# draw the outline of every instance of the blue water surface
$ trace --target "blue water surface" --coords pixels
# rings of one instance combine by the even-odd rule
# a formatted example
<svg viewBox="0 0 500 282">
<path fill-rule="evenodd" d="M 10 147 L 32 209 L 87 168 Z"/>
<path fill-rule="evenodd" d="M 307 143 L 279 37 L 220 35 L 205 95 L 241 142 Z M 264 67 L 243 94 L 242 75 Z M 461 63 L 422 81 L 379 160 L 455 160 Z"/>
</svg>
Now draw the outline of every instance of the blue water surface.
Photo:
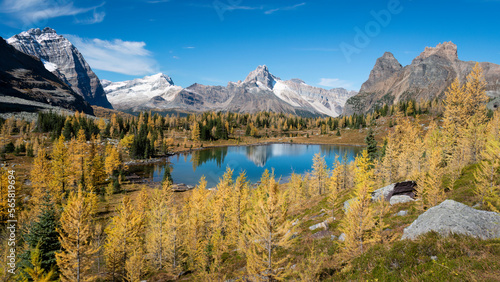
<svg viewBox="0 0 500 282">
<path fill-rule="evenodd" d="M 194 186 L 198 184 L 201 177 L 205 176 L 207 183 L 207 187 L 214 187 L 222 176 L 228 167 L 234 170 L 234 178 L 244 171 L 248 181 L 255 183 L 259 181 L 265 169 L 273 170 L 277 179 L 285 179 L 293 172 L 301 174 L 311 170 L 313 156 L 320 151 L 328 166 L 332 167 L 337 155 L 341 159 L 345 155 L 349 161 L 353 161 L 355 157 L 364 148 L 356 146 L 322 145 L 288 144 L 268 144 L 270 145 L 238 146 L 204 149 L 169 157 L 167 164 L 149 166 L 141 166 L 141 170 L 153 181 L 158 182 L 163 179 L 165 165 L 169 166 L 174 183 L 182 183 Z"/>
</svg>

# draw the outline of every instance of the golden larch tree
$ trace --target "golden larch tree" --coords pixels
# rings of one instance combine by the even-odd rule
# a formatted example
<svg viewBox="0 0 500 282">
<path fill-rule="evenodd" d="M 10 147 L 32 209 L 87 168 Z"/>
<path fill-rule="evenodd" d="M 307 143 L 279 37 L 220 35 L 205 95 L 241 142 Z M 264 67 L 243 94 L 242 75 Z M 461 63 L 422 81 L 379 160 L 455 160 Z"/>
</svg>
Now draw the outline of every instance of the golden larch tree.
<svg viewBox="0 0 500 282">
<path fill-rule="evenodd" d="M 241 241 L 241 237 L 243 233 L 243 226 L 245 225 L 246 213 L 248 212 L 249 198 L 249 184 L 246 178 L 245 172 L 241 172 L 237 178 L 233 185 L 232 191 L 230 192 L 228 220 L 228 234 L 227 236 L 230 242 L 230 245 L 237 246 Z"/>
<path fill-rule="evenodd" d="M 317 189 L 319 195 L 323 194 L 324 190 L 324 187 L 328 177 L 329 172 L 325 160 L 324 156 L 321 156 L 321 153 L 318 153 L 314 155 L 313 160 L 313 164 L 312 179 L 314 182 L 314 184 Z"/>
<path fill-rule="evenodd" d="M 479 198 L 483 206 L 487 206 L 492 210 L 497 212 L 500 207 L 500 182 L 499 184 L 500 176 L 500 140 L 495 136 L 494 131 L 490 131 L 488 134 L 486 145 L 483 151 L 481 152 L 482 160 L 479 164 L 477 169 L 474 174 L 476 182 L 475 193 Z"/>
<path fill-rule="evenodd" d="M 126 263 L 134 250 L 141 248 L 141 234 L 143 221 L 129 197 L 124 197 L 121 204 L 117 209 L 117 214 L 111 219 L 111 223 L 106 229 L 107 239 L 104 247 L 108 271 L 111 280 L 116 281 L 126 277 Z"/>
<path fill-rule="evenodd" d="M 56 254 L 57 264 L 61 272 L 61 281 L 92 281 L 94 278 L 91 273 L 94 254 L 98 251 L 97 247 L 93 245 L 92 237 L 93 233 L 92 227 L 94 222 L 96 200 L 91 195 L 86 196 L 80 187 L 77 193 L 71 192 L 67 202 L 61 215 L 61 228 L 57 230 L 60 236 L 59 240 L 63 249 L 62 251 Z"/>
<path fill-rule="evenodd" d="M 365 249 L 365 245 L 372 241 L 372 237 L 368 231 L 372 230 L 375 224 L 373 208 L 371 206 L 371 193 L 373 192 L 374 178 L 372 167 L 372 163 L 369 158 L 367 150 L 365 150 L 355 159 L 355 198 L 351 200 L 345 216 L 341 222 L 341 231 L 346 234 L 344 243 L 346 253 L 353 254 L 363 253 Z"/>
<path fill-rule="evenodd" d="M 207 182 L 204 177 L 202 177 L 199 184 L 192 191 L 185 204 L 182 215 L 183 228 L 182 232 L 184 237 L 182 244 L 187 256 L 186 262 L 188 267 L 192 269 L 201 269 L 206 263 L 206 248 L 208 244 L 207 232 L 208 228 L 209 212 L 207 205 L 210 192 L 206 187 Z"/>
<path fill-rule="evenodd" d="M 70 169 L 71 165 L 70 161 L 70 157 L 68 153 L 68 149 L 65 143 L 65 139 L 62 134 L 54 144 L 52 152 L 52 161 L 54 177 L 54 187 L 58 193 L 65 193 L 69 187 L 71 170 Z"/>
<path fill-rule="evenodd" d="M 266 186 L 262 186 L 258 189 L 254 210 L 248 216 L 247 223 L 248 237 L 247 241 L 249 245 L 245 251 L 247 259 L 247 270 L 249 275 L 259 280 L 263 278 L 267 281 L 281 280 L 285 277 L 289 265 L 290 258 L 286 255 L 279 256 L 280 251 L 290 248 L 292 243 L 291 237 L 293 233 L 292 223 L 287 219 L 289 203 L 288 204 L 286 194 L 280 191 L 274 177 L 268 180 Z"/>
</svg>

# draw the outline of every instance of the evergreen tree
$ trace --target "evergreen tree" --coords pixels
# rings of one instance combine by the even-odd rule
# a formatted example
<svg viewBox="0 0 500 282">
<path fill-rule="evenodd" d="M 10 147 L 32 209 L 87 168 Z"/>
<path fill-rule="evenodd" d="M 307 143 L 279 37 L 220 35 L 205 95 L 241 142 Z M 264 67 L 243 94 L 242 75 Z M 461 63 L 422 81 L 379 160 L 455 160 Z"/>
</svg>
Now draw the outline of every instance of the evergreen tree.
<svg viewBox="0 0 500 282">
<path fill-rule="evenodd" d="M 170 185 L 171 184 L 173 183 L 173 179 L 171 174 L 171 170 L 168 164 L 166 166 L 165 164 L 163 179 L 162 178 L 162 182 L 164 185 L 167 181 Z"/>
<path fill-rule="evenodd" d="M 32 223 L 24 237 L 25 242 L 29 250 L 33 250 L 37 248 L 37 245 L 40 252 L 40 268 L 47 272 L 53 269 L 57 270 L 56 258 L 55 253 L 61 250 L 61 245 L 58 239 L 58 233 L 56 229 L 59 227 L 55 209 L 50 193 L 46 191 L 42 199 L 41 207 L 41 211 L 37 218 Z M 27 260 L 31 255 L 28 250 L 24 255 L 24 264 L 29 266 L 31 263 Z"/>
<path fill-rule="evenodd" d="M 370 126 L 370 128 L 366 137 L 365 138 L 365 142 L 367 145 L 367 149 L 368 155 L 370 159 L 372 162 L 378 159 L 378 153 L 377 142 L 375 139 L 373 130 Z"/>
<path fill-rule="evenodd" d="M 42 263 L 41 252 L 38 244 L 35 248 L 30 250 L 30 262 L 31 266 L 26 266 L 20 274 L 19 280 L 26 282 L 30 281 L 37 282 L 49 282 L 54 281 L 56 274 L 53 268 L 48 271 L 42 267 Z"/>
</svg>

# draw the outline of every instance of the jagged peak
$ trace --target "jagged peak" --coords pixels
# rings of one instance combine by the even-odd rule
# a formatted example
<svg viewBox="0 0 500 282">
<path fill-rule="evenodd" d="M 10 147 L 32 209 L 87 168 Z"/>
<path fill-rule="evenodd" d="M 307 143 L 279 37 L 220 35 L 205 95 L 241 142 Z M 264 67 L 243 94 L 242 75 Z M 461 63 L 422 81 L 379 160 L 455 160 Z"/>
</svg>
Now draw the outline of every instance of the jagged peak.
<svg viewBox="0 0 500 282">
<path fill-rule="evenodd" d="M 62 36 L 57 34 L 57 32 L 53 29 L 49 27 L 45 27 L 42 31 L 40 28 L 33 28 L 22 32 L 13 36 L 7 40 L 9 44 L 11 44 L 19 40 L 29 40 L 42 41 L 46 39 L 52 39 L 57 37 L 59 38 L 63 38 Z"/>
<path fill-rule="evenodd" d="M 451 60 L 457 60 L 458 56 L 457 45 L 450 41 L 450 42 L 439 43 L 436 47 L 426 47 L 425 50 L 413 61 L 422 60 L 431 56 L 435 55 L 447 58 Z"/>
<path fill-rule="evenodd" d="M 276 80 L 280 80 L 279 78 L 275 76 L 270 73 L 268 67 L 265 65 L 259 65 L 254 71 L 250 72 L 243 83 L 256 83 L 257 85 L 262 84 L 266 87 L 270 89 L 271 89 L 275 86 Z"/>
<path fill-rule="evenodd" d="M 382 57 L 379 58 L 388 59 L 392 59 L 396 60 L 394 56 L 391 52 L 385 52 Z"/>
<path fill-rule="evenodd" d="M 370 88 L 379 82 L 386 79 L 396 72 L 402 69 L 403 67 L 391 52 L 385 52 L 382 57 L 377 59 L 374 67 L 370 73 L 369 78 L 361 87 L 360 92 L 370 91 Z"/>
<path fill-rule="evenodd" d="M 150 78 L 148 79 L 155 80 L 162 80 L 167 82 L 172 85 L 174 85 L 174 83 L 171 77 L 163 73 L 158 73 L 150 76 L 146 76 L 145 79 Z"/>
</svg>

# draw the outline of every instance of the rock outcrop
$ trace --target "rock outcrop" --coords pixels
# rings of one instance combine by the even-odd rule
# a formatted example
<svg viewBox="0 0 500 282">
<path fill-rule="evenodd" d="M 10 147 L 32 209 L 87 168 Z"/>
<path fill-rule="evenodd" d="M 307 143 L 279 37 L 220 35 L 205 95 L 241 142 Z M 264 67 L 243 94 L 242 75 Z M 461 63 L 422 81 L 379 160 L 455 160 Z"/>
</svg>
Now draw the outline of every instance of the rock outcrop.
<svg viewBox="0 0 500 282">
<path fill-rule="evenodd" d="M 89 114 L 93 114 L 93 109 L 85 100 L 62 81 L 52 73 L 48 71 L 40 60 L 17 50 L 0 37 L 0 113 L 37 112 L 43 110 L 53 110 L 64 109 L 72 111 L 80 111 Z"/>
<path fill-rule="evenodd" d="M 80 52 L 77 49 L 69 40 L 62 36 L 57 34 L 53 29 L 47 27 L 42 30 L 38 28 L 32 29 L 13 36 L 6 41 L 23 53 L 37 57 L 44 63 L 46 68 L 67 84 L 78 94 L 91 104 L 107 108 L 113 108 L 107 99 L 103 88 L 98 78 L 87 63 Z"/>
<path fill-rule="evenodd" d="M 478 210 L 458 202 L 451 200 L 446 200 L 437 206 L 431 208 L 421 215 L 408 227 L 404 229 L 404 233 L 401 239 L 414 239 L 423 234 L 434 231 L 444 236 L 451 234 L 462 234 L 478 238 L 487 239 L 500 238 L 500 214 L 494 212 L 490 212 Z"/>
<path fill-rule="evenodd" d="M 427 101 L 437 98 L 443 98 L 446 90 L 457 77 L 462 83 L 477 62 L 458 60 L 457 46 L 451 42 L 446 42 L 433 47 L 428 47 L 407 66 L 402 67 L 391 53 L 386 53 L 377 60 L 368 80 L 362 86 L 359 93 L 348 100 L 343 110 L 343 115 L 350 115 L 356 113 L 365 113 L 385 104 L 389 105 L 410 99 Z M 487 83 L 486 90 L 488 95 L 493 98 L 489 104 L 489 108 L 500 107 L 500 65 L 484 62 L 479 63 L 484 72 L 484 77 Z"/>
</svg>

